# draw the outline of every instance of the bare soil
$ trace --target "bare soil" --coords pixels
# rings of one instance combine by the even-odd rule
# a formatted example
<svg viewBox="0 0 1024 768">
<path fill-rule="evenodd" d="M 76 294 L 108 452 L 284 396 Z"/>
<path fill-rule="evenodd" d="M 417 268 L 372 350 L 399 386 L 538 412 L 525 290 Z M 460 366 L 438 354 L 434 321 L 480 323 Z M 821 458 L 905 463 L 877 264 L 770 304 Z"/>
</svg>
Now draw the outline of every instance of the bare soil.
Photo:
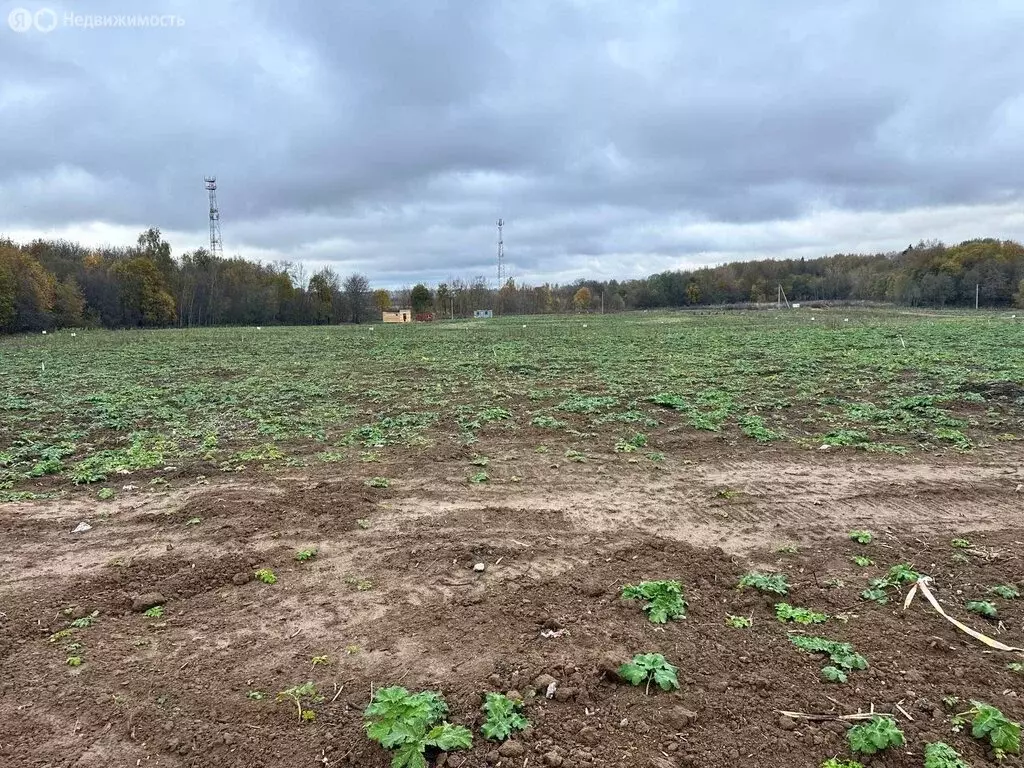
<svg viewBox="0 0 1024 768">
<path fill-rule="evenodd" d="M 470 485 L 469 449 L 410 451 L 386 462 L 199 478 L 188 472 L 167 473 L 167 484 L 151 485 L 141 472 L 122 481 L 140 486 L 104 503 L 86 490 L 63 500 L 2 505 L 0 564 L 0 766 L 387 766 L 390 755 L 364 738 L 362 713 L 374 688 L 394 684 L 443 692 L 453 721 L 475 729 L 474 747 L 436 760 L 449 766 L 765 767 L 816 766 L 833 755 L 848 755 L 843 722 L 792 720 L 779 711 L 834 715 L 874 710 L 896 714 L 908 745 L 869 761 L 871 766 L 920 766 L 925 742 L 947 740 L 975 766 L 993 762 L 981 743 L 952 732 L 944 696 L 986 700 L 1017 720 L 1024 718 L 1024 676 L 1005 667 L 1021 657 L 991 650 L 953 628 L 919 599 L 905 612 L 898 598 L 883 606 L 858 599 L 869 578 L 902 561 L 934 577 L 936 593 L 950 612 L 1009 645 L 1024 645 L 1024 601 L 997 600 L 1001 624 L 967 614 L 963 605 L 996 584 L 1021 583 L 1024 533 L 1023 450 L 1012 446 L 978 455 L 906 458 L 778 447 L 678 446 L 661 466 L 610 453 L 577 463 L 512 442 L 490 447 L 489 482 Z M 789 574 L 792 603 L 842 615 L 811 632 L 853 644 L 871 665 L 841 686 L 819 680 L 823 659 L 794 649 L 767 596 L 734 588 L 740 575 L 755 567 Z M 521 692 L 532 727 L 517 738 L 523 753 L 505 758 L 479 734 L 481 694 L 491 690 Z M 687 619 L 658 627 L 617 594 L 626 582 L 679 578 L 690 606 Z M 679 667 L 680 692 L 669 693 L 624 685 L 609 671 L 637 652 L 660 652 Z M 323 695 L 314 723 L 299 723 L 293 704 L 275 702 L 275 692 L 311 679 Z M 153 591 L 166 599 L 163 618 L 147 618 L 131 607 L 136 596 Z M 50 637 L 95 610 L 95 623 L 54 641 Z M 552 700 L 534 690 L 541 674 L 559 682 Z M 874 531 L 875 541 L 864 547 L 846 537 L 856 527 Z M 746 631 L 725 626 L 728 613 L 754 617 Z M 268 586 L 252 578 L 258 568 L 272 568 L 280 581 Z M 295 551 L 311 546 L 319 552 L 311 562 L 296 562 Z M 874 559 L 876 567 L 858 568 L 849 559 L 857 553 Z M 386 490 L 364 484 L 374 474 L 392 479 Z M 949 546 L 953 537 L 971 539 L 967 551 Z M 68 655 L 81 655 L 82 666 L 68 667 Z M 93 529 L 71 533 L 82 520 Z"/>
</svg>

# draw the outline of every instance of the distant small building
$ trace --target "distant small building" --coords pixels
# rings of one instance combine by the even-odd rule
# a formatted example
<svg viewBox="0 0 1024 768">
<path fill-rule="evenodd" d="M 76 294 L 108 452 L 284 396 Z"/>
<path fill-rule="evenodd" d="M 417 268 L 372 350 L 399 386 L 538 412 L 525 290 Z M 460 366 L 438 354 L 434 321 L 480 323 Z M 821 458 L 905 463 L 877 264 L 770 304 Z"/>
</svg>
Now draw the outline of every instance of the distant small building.
<svg viewBox="0 0 1024 768">
<path fill-rule="evenodd" d="M 493 311 L 490 309 L 479 309 L 474 311 L 474 319 L 485 319 L 493 317 Z"/>
<path fill-rule="evenodd" d="M 413 321 L 413 314 L 411 310 L 407 308 L 391 309 L 382 311 L 382 319 L 384 323 L 408 323 Z"/>
</svg>

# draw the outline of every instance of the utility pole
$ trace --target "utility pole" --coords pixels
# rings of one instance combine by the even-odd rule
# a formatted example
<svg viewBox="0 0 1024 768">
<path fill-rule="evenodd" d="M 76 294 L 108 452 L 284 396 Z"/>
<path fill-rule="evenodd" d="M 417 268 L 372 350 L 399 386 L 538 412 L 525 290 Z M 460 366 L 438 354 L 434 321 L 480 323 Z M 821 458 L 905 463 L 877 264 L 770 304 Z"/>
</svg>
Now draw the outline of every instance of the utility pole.
<svg viewBox="0 0 1024 768">
<path fill-rule="evenodd" d="M 977 310 L 979 309 L 980 287 L 980 283 L 976 283 L 976 294 L 975 309 Z"/>
<path fill-rule="evenodd" d="M 603 316 L 604 312 L 604 305 L 605 293 L 603 289 L 601 296 L 601 313 Z"/>
</svg>

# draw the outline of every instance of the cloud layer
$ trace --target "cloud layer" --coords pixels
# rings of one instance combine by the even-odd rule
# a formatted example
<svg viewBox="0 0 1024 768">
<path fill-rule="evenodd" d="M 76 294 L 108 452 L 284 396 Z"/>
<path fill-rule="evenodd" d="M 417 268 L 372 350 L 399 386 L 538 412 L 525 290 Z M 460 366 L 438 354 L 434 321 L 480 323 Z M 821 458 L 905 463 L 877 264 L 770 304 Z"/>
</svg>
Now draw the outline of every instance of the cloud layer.
<svg viewBox="0 0 1024 768">
<path fill-rule="evenodd" d="M 145 29 L 60 27 L 51 32 L 0 30 L 0 232 L 13 236 L 66 235 L 92 242 L 130 242 L 142 227 L 160 225 L 178 251 L 202 245 L 206 237 L 205 174 L 218 174 L 225 251 L 267 260 L 280 258 L 367 272 L 375 283 L 387 285 L 494 274 L 495 218 L 505 218 L 509 273 L 526 281 L 635 276 L 729 259 L 902 247 L 920 238 L 1024 237 L 1024 79 L 1024 4 L 1017 2 L 751 2 L 729 3 L 593 0 L 311 2 L 288 4 L 262 0 L 244 4 L 158 1 L 144 10 L 180 17 L 184 26 Z M 121 16 L 139 10 L 138 4 L 93 0 L 87 5 L 49 3 L 57 13 Z"/>
</svg>

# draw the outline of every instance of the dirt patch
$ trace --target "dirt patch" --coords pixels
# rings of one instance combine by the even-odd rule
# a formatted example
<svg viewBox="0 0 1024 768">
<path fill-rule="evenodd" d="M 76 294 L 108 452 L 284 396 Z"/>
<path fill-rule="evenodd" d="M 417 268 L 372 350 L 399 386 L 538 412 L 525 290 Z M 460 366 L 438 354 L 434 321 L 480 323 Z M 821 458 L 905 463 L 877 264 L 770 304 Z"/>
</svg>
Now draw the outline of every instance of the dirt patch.
<svg viewBox="0 0 1024 768">
<path fill-rule="evenodd" d="M 1005 668 L 1013 656 L 990 652 L 943 621 L 920 600 L 904 613 L 897 592 L 885 606 L 859 598 L 868 581 L 901 561 L 931 575 L 946 609 L 965 619 L 968 600 L 994 599 L 1002 623 L 971 616 L 969 623 L 1013 645 L 1023 645 L 1024 602 L 992 598 L 988 588 L 1021 580 L 1020 454 L 934 462 L 770 449 L 653 467 L 610 456 L 573 464 L 530 453 L 492 452 L 488 483 L 468 484 L 469 465 L 463 452 L 409 458 L 383 468 L 391 487 L 368 488 L 363 467 L 264 478 L 262 482 L 185 483 L 159 493 L 125 494 L 107 505 L 79 500 L 0 506 L 0 520 L 9 534 L 0 562 L 10 577 L 0 588 L 0 755 L 9 766 L 202 766 L 389 765 L 389 755 L 364 737 L 361 718 L 372 688 L 394 684 L 443 692 L 455 722 L 475 728 L 474 749 L 452 754 L 446 765 L 671 767 L 816 765 L 846 751 L 845 725 L 784 719 L 777 710 L 846 714 L 873 708 L 896 715 L 908 746 L 872 761 L 872 766 L 919 766 L 925 741 L 948 740 L 975 766 L 990 760 L 980 743 L 952 733 L 944 697 L 985 699 L 1019 721 L 1024 677 Z M 792 602 L 837 616 L 811 633 L 852 644 L 870 663 L 842 686 L 820 680 L 823 658 L 797 650 L 788 636 L 808 629 L 776 621 L 773 598 L 734 588 L 740 575 L 755 566 L 788 575 Z M 503 757 L 477 731 L 484 691 L 519 691 L 532 727 L 519 737 L 523 754 Z M 624 584 L 650 578 L 678 578 L 686 589 L 689 617 L 658 627 L 618 594 Z M 607 671 L 638 652 L 660 652 L 679 667 L 680 692 L 668 693 L 623 685 Z M 276 692 L 308 680 L 324 695 L 314 723 L 299 723 L 290 705 L 274 702 Z M 145 591 L 162 593 L 163 616 L 133 612 L 132 599 Z M 547 674 L 559 683 L 553 699 L 538 696 L 533 680 Z M 865 547 L 846 538 L 850 528 L 869 528 L 876 538 Z M 728 614 L 753 617 L 749 630 L 727 627 Z M 266 585 L 253 577 L 257 569 L 272 569 L 278 582 Z M 81 535 L 70 532 L 82 518 L 95 526 Z M 855 554 L 875 561 L 864 569 L 851 562 Z M 316 549 L 314 559 L 296 560 L 299 549 Z M 953 537 L 971 540 L 967 548 L 951 547 Z M 70 626 L 97 611 L 91 626 Z"/>
</svg>

